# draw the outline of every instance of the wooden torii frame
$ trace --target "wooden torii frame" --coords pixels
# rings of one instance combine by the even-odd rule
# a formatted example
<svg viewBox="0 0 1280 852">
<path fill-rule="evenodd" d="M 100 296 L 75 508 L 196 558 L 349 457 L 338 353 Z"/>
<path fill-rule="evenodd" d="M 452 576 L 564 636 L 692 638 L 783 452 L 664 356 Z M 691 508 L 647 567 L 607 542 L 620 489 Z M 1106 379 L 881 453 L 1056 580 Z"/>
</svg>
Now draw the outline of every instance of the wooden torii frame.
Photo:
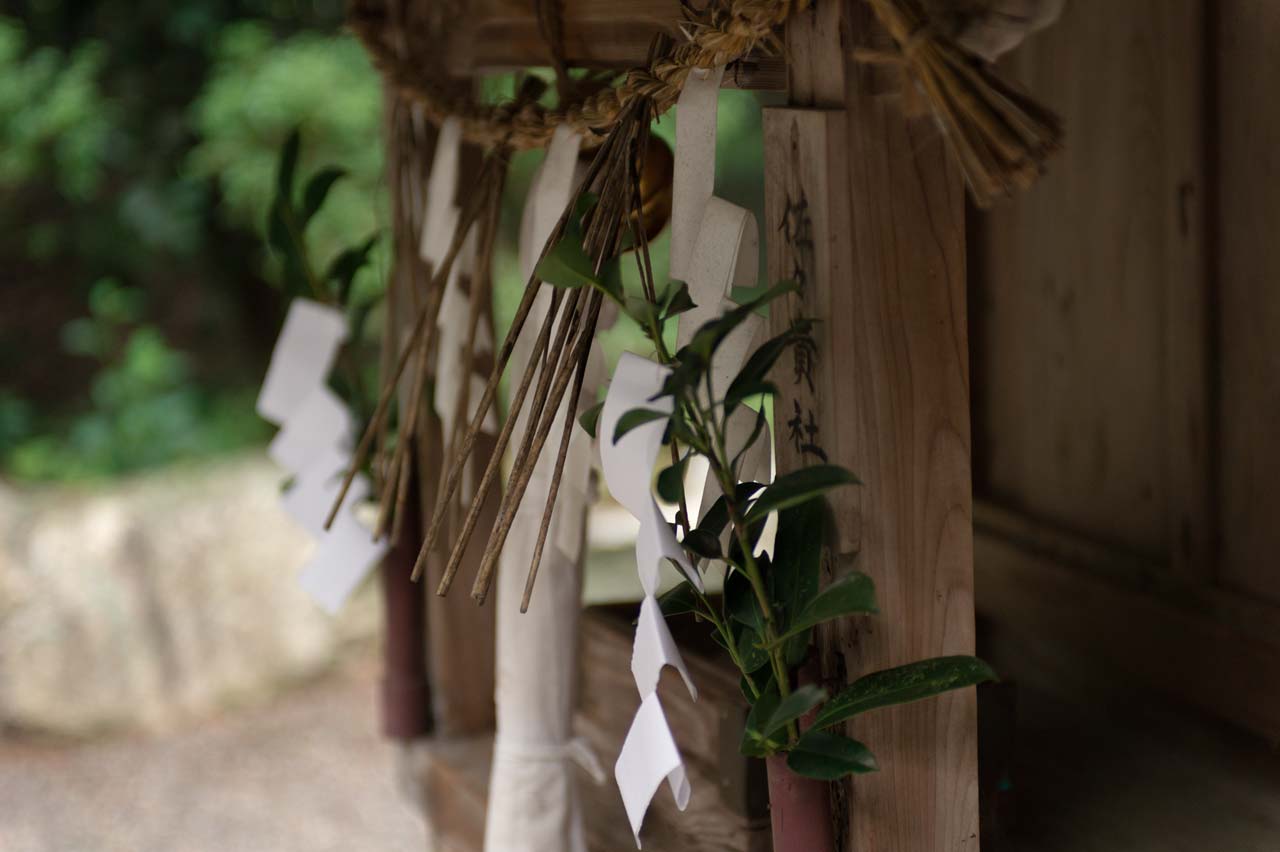
<svg viewBox="0 0 1280 852">
<path fill-rule="evenodd" d="M 779 365 L 776 422 L 780 471 L 821 455 L 858 473 L 866 484 L 834 499 L 840 539 L 832 544 L 828 569 L 853 560 L 876 581 L 882 613 L 871 619 L 847 619 L 819 634 L 823 677 L 842 684 L 858 674 L 931 656 L 974 652 L 973 564 L 963 182 L 930 116 L 908 116 L 898 70 L 855 62 L 854 47 L 883 47 L 888 39 L 859 0 L 819 0 L 786 28 L 787 61 L 763 60 L 726 77 L 730 85 L 786 90 L 788 105 L 765 110 L 766 231 L 771 277 L 802 280 L 787 309 L 775 309 L 773 324 L 781 330 L 790 312 L 820 319 L 811 348 Z M 933 701 L 882 711 L 859 720 L 853 735 L 874 746 L 882 771 L 834 786 L 839 849 L 885 852 L 949 852 L 978 849 L 977 711 L 972 688 Z M 463 595 L 427 603 L 437 729 L 454 735 L 480 732 L 492 723 L 492 608 L 478 609 Z M 623 67 L 642 63 L 652 34 L 681 19 L 679 0 L 564 0 L 562 11 L 566 60 L 573 66 Z M 528 0 L 482 0 L 469 6 L 443 49 L 449 69 L 461 78 L 483 70 L 548 64 L 546 48 Z M 419 163 L 429 162 L 431 136 L 392 102 L 392 141 Z M 402 597 L 396 617 L 421 625 L 421 594 L 388 571 L 389 598 Z M 402 678 L 422 680 L 423 658 L 390 643 Z M 423 700 L 417 719 L 404 720 L 396 735 L 409 738 L 429 731 Z M 417 264 L 413 241 L 399 252 L 399 275 Z M 407 183 L 396 171 L 393 149 L 393 191 L 399 195 Z"/>
</svg>

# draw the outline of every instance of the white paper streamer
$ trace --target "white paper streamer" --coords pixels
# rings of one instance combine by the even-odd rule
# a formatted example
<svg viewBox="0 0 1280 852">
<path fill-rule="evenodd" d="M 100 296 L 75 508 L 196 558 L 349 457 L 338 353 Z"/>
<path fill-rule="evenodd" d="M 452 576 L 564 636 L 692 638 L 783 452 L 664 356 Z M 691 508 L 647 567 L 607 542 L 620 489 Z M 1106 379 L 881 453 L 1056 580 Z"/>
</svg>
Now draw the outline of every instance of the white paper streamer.
<svg viewBox="0 0 1280 852">
<path fill-rule="evenodd" d="M 271 459 L 286 470 L 298 472 L 311 460 L 327 450 L 335 450 L 350 444 L 353 439 L 353 423 L 344 402 L 324 384 L 314 388 L 286 422 L 269 445 L 267 453 Z"/>
<path fill-rule="evenodd" d="M 704 208 L 714 192 L 717 99 L 725 68 L 721 66 L 713 69 L 694 69 L 688 76 L 676 105 L 676 148 L 673 171 L 671 233 L 669 272 L 672 278 L 685 282 Z"/>
<path fill-rule="evenodd" d="M 653 693 L 644 699 L 627 734 L 615 767 L 615 774 L 638 848 L 643 848 L 639 836 L 639 829 L 648 806 L 664 778 L 667 780 L 679 809 L 684 810 L 689 802 L 691 790 L 679 751 L 672 736 L 657 694 Z"/>
<path fill-rule="evenodd" d="M 695 307 L 679 317 L 676 346 L 685 346 L 704 323 L 738 306 L 730 298 L 734 288 L 755 286 L 758 275 L 759 232 L 754 214 L 713 195 L 718 91 L 724 68 L 689 77 L 677 103 L 677 144 L 673 193 L 672 275 L 685 281 Z M 715 396 L 722 396 L 759 341 L 764 322 L 757 314 L 747 317 L 717 348 L 710 370 Z M 756 413 L 744 407 L 733 413 L 725 430 L 731 456 L 744 446 L 755 425 Z M 740 473 L 746 478 L 759 475 L 770 448 L 767 435 L 750 450 Z M 697 521 L 723 492 L 709 471 L 704 478 Z"/>
<path fill-rule="evenodd" d="M 291 303 L 285 322 L 270 360 L 267 372 L 255 407 L 261 417 L 277 425 L 283 424 L 316 387 L 323 384 L 347 331 L 346 321 L 341 312 L 310 300 L 297 298 Z"/>
<path fill-rule="evenodd" d="M 670 665 L 680 672 L 695 700 L 697 693 L 657 605 L 659 570 L 663 559 L 672 561 L 697 588 L 702 589 L 701 577 L 687 559 L 652 495 L 651 481 L 664 430 L 664 421 L 657 420 L 632 429 L 615 442 L 613 438 L 618 422 L 627 411 L 641 407 L 670 412 L 672 398 L 651 399 L 660 391 L 669 369 L 633 354 L 625 352 L 618 364 L 599 421 L 602 466 L 606 483 L 614 498 L 641 522 L 636 541 L 637 571 L 645 593 L 633 650 L 632 671 L 643 702 L 615 766 L 615 777 L 621 791 L 638 848 L 639 832 L 647 807 L 662 779 L 667 777 L 678 806 L 683 809 L 688 803 L 689 785 L 655 691 L 662 667 Z"/>
<path fill-rule="evenodd" d="M 387 545 L 372 541 L 369 532 L 355 519 L 355 507 L 369 495 L 370 484 L 362 474 L 356 477 L 330 531 L 323 524 L 339 491 L 343 475 L 349 464 L 353 425 L 344 403 L 326 386 L 326 377 L 346 332 L 346 319 L 340 310 L 304 299 L 292 301 L 257 402 L 257 410 L 265 418 L 282 426 L 267 450 L 270 457 L 294 475 L 294 482 L 282 498 L 282 508 L 317 541 L 314 553 L 298 579 L 303 588 L 328 612 L 336 612 L 369 569 L 382 558 Z"/>
</svg>

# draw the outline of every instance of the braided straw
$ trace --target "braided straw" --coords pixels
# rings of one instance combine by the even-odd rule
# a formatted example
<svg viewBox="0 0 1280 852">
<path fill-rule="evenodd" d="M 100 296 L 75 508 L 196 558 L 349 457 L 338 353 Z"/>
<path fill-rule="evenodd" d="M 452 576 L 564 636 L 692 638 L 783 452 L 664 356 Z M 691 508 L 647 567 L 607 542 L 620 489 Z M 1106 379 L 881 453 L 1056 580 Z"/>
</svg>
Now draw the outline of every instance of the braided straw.
<svg viewBox="0 0 1280 852">
<path fill-rule="evenodd" d="M 375 65 L 394 89 L 407 99 L 420 105 L 428 119 L 436 123 L 452 115 L 460 120 L 463 136 L 472 143 L 488 146 L 504 142 L 516 149 L 543 148 L 558 125 L 566 125 L 588 137 L 607 134 L 626 105 L 637 96 L 650 99 L 657 114 L 667 111 L 677 99 L 687 75 L 695 68 L 710 68 L 740 60 L 758 47 L 773 52 L 782 50 L 774 30 L 793 14 L 808 7 L 811 0 L 733 0 L 727 6 L 711 1 L 703 11 L 691 11 L 685 28 L 691 40 L 671 48 L 648 66 L 623 72 L 619 86 L 602 88 L 576 101 L 552 109 L 535 103 L 488 105 L 477 103 L 451 81 L 403 58 L 392 42 L 387 10 L 375 0 L 352 0 L 347 23 L 363 42 Z"/>
</svg>

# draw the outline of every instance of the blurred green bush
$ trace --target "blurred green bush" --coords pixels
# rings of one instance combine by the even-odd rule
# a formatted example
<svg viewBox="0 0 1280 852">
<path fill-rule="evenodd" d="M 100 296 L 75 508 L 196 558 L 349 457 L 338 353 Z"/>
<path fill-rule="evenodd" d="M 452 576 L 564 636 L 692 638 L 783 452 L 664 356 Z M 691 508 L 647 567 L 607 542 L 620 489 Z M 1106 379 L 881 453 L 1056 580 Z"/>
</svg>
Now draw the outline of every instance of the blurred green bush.
<svg viewBox="0 0 1280 852">
<path fill-rule="evenodd" d="M 264 286 L 280 277 L 263 239 L 279 144 L 295 126 L 306 136 L 304 168 L 336 162 L 348 171 L 307 233 L 311 253 L 326 262 L 341 249 L 385 225 L 380 86 L 357 42 L 337 32 L 341 3 L 121 0 L 88 3 L 48 1 L 28 7 L 22 20 L 0 17 L 0 265 L 15 276 L 0 289 L 0 427 L 0 472 L 19 479 L 72 479 L 117 474 L 261 441 L 268 433 L 251 408 L 283 302 Z M 380 254 L 355 284 L 361 292 L 377 289 L 386 262 Z"/>
</svg>

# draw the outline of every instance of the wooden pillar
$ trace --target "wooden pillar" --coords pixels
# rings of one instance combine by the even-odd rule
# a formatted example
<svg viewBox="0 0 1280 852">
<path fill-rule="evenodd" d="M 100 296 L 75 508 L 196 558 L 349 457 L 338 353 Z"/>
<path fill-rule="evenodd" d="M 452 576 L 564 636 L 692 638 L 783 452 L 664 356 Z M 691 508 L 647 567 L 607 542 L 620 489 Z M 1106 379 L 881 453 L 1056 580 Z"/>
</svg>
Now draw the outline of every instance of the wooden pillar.
<svg viewBox="0 0 1280 852">
<path fill-rule="evenodd" d="M 416 636 L 397 635 L 402 653 L 396 659 L 407 660 L 415 651 L 402 646 L 412 643 L 424 644 L 433 712 L 417 726 L 420 731 L 432 730 L 439 737 L 471 736 L 492 731 L 494 724 L 494 608 L 476 606 L 468 595 L 454 593 L 443 599 L 432 594 L 448 553 L 436 552 L 431 555 L 422 583 L 385 577 L 387 595 L 407 596 L 410 600 L 388 601 L 388 618 L 397 620 L 394 629 L 400 634 L 412 631 Z M 412 306 L 425 296 L 429 272 L 417 253 L 424 211 L 423 198 L 435 143 L 435 129 L 414 107 L 389 95 L 389 168 L 394 216 L 395 268 L 393 295 L 401 318 L 409 322 Z M 432 411 L 427 393 L 420 432 L 415 436 L 416 492 L 423 517 L 429 519 L 443 462 L 439 422 Z M 478 150 L 467 147 L 462 156 L 459 195 L 470 191 L 481 161 Z M 478 443 L 472 461 L 481 470 L 493 449 L 493 440 L 485 435 Z M 424 524 L 408 523 L 402 533 L 414 541 L 409 549 L 416 558 Z M 464 573 L 478 563 L 485 536 L 476 537 L 462 569 Z M 482 530 L 490 526 L 497 507 L 495 493 L 480 520 Z M 399 727 L 406 732 L 414 728 L 413 719 L 399 719 Z M 410 708 L 402 712 L 416 714 L 420 711 Z"/>
<path fill-rule="evenodd" d="M 854 566 L 875 579 L 881 612 L 876 616 L 838 621 L 818 635 L 824 675 L 834 687 L 868 672 L 932 656 L 974 652 L 972 504 L 966 310 L 963 183 L 930 116 L 906 117 L 900 71 L 857 64 L 850 58 L 855 47 L 884 47 L 885 35 L 862 2 L 822 0 L 788 25 L 790 106 L 765 110 L 766 226 L 771 279 L 796 278 L 802 287 L 772 311 L 775 334 L 800 315 L 819 319 L 810 347 L 800 347 L 778 367 L 775 417 L 780 471 L 825 460 L 853 469 L 866 484 L 839 492 L 832 501 L 839 533 L 826 563 L 827 579 Z M 849 733 L 874 750 L 882 770 L 833 787 L 840 849 L 863 852 L 972 852 L 978 849 L 977 719 L 973 688 L 856 718 Z"/>
</svg>

